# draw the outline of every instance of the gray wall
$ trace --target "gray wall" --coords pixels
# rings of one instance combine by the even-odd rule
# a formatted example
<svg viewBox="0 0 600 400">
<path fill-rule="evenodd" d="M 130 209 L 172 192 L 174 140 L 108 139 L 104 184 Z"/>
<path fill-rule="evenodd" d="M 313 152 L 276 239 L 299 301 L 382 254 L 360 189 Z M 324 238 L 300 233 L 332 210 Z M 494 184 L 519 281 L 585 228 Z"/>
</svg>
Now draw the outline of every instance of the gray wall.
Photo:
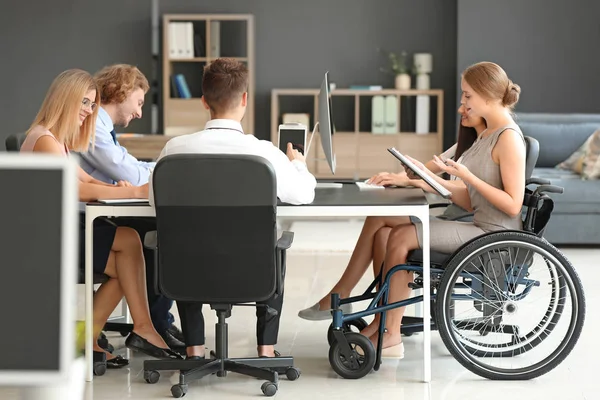
<svg viewBox="0 0 600 400">
<path fill-rule="evenodd" d="M 516 112 L 596 113 L 600 111 L 600 19 L 600 0 L 458 0 L 458 71 L 477 61 L 493 61 L 502 66 L 513 81 L 521 86 L 522 94 Z"/>
<path fill-rule="evenodd" d="M 378 71 L 386 60 L 375 49 L 381 47 L 394 51 L 432 52 L 434 60 L 434 72 L 431 77 L 431 87 L 445 89 L 445 131 L 453 136 L 455 131 L 454 113 L 456 93 L 456 0 L 304 0 L 161 0 L 159 8 L 161 13 L 250 13 L 255 15 L 256 29 L 256 135 L 263 138 L 269 137 L 270 92 L 273 87 L 317 88 L 325 70 L 329 70 L 333 81 L 341 88 L 354 84 L 377 84 L 392 88 L 394 79 Z M 24 0 L 17 2 L 2 2 L 0 9 L 0 86 L 3 90 L 0 96 L 1 143 L 9 133 L 26 130 L 34 117 L 53 78 L 64 69 L 78 67 L 94 72 L 106 64 L 121 62 L 136 64 L 150 79 L 153 66 L 151 51 L 151 2 L 147 0 L 107 0 L 96 2 L 73 0 L 36 1 Z M 127 131 L 150 132 L 150 106 L 145 106 L 143 120 L 134 121 Z M 145 104 L 152 103 L 148 96 Z"/>
<path fill-rule="evenodd" d="M 204 0 L 161 0 L 160 13 L 249 13 L 255 15 L 256 65 L 256 97 L 255 132 L 257 136 L 267 139 L 270 135 L 270 92 L 272 88 L 319 88 L 325 70 L 329 70 L 331 79 L 339 87 L 347 87 L 354 84 L 393 87 L 393 78 L 378 71 L 380 67 L 387 67 L 385 58 L 376 51 L 377 47 L 398 52 L 405 49 L 410 55 L 416 52 L 432 52 L 434 62 L 434 71 L 431 77 L 431 87 L 445 89 L 446 132 L 451 131 L 453 136 L 456 130 L 454 115 L 456 88 L 456 0 L 327 0 Z M 336 125 L 345 124 L 337 119 L 347 115 L 334 113 Z"/>
<path fill-rule="evenodd" d="M 146 0 L 104 0 L 100 2 L 73 0 L 54 0 L 50 1 L 22 0 L 17 2 L 2 1 L 0 8 L 0 127 L 0 149 L 4 150 L 4 140 L 9 134 L 26 130 L 34 118 L 53 79 L 63 70 L 71 68 L 81 68 L 93 73 L 106 65 L 118 62 L 136 64 L 146 75 L 151 75 L 150 2 Z M 132 122 L 128 131 L 148 132 L 150 128 L 150 108 L 148 104 L 143 110 L 146 114 L 142 120 Z"/>
</svg>

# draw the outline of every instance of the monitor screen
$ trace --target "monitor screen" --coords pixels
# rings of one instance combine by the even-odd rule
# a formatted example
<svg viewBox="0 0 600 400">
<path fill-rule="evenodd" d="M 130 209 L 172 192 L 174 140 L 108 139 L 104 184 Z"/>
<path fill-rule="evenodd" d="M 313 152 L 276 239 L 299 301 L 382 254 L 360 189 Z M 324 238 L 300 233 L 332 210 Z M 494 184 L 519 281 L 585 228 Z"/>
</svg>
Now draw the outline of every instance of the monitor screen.
<svg viewBox="0 0 600 400">
<path fill-rule="evenodd" d="M 332 137 L 334 133 L 334 127 L 332 113 L 331 96 L 329 83 L 328 72 L 326 72 L 320 90 L 318 97 L 318 104 L 319 134 L 323 150 L 332 174 L 335 174 L 336 164 L 335 154 L 333 150 Z"/>
<path fill-rule="evenodd" d="M 68 311 L 74 296 L 77 246 L 75 241 L 77 229 L 76 169 L 72 167 L 73 182 L 69 182 L 70 191 L 65 191 L 65 161 L 55 155 L 50 162 L 55 167 L 23 165 L 23 160 L 34 162 L 41 160 L 34 156 L 0 154 L 0 185 L 5 189 L 0 197 L 0 250 L 2 270 L 0 282 L 0 307 L 6 329 L 0 329 L 0 342 L 2 349 L 0 359 L 0 383 L 12 375 L 10 382 L 18 382 L 20 376 L 27 379 L 27 373 L 48 374 L 64 374 L 66 360 L 74 357 L 75 343 L 74 309 Z M 66 325 L 66 318 L 70 318 L 70 323 Z M 65 210 L 67 205 L 74 210 Z M 41 156 L 42 160 L 49 156 Z"/>
</svg>

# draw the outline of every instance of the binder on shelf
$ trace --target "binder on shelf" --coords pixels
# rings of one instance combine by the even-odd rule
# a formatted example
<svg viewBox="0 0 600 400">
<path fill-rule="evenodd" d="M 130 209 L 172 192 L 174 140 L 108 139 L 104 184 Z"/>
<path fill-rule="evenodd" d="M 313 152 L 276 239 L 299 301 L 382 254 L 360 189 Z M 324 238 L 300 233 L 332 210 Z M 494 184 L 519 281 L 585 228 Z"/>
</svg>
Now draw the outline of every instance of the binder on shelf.
<svg viewBox="0 0 600 400">
<path fill-rule="evenodd" d="M 183 29 L 182 29 L 184 36 L 184 47 L 183 58 L 190 59 L 194 58 L 194 30 L 192 22 L 182 22 Z"/>
<path fill-rule="evenodd" d="M 216 21 L 212 20 L 210 23 L 210 54 L 212 58 L 220 58 L 220 21 Z"/>
<path fill-rule="evenodd" d="M 175 75 L 171 75 L 170 79 L 171 87 L 171 98 L 179 98 L 182 96 L 181 95 L 177 87 L 177 84 Z"/>
<path fill-rule="evenodd" d="M 387 134 L 395 134 L 399 132 L 398 121 L 398 98 L 394 95 L 389 95 L 385 97 L 385 125 L 384 132 Z"/>
<path fill-rule="evenodd" d="M 373 134 L 381 134 L 385 133 L 385 103 L 384 96 L 380 95 L 377 95 L 372 97 L 372 127 L 371 129 Z"/>
<path fill-rule="evenodd" d="M 170 59 L 174 59 L 178 58 L 178 45 L 176 39 L 177 41 L 177 26 L 175 22 L 170 22 L 168 27 L 169 31 L 168 30 L 169 44 L 169 57 Z"/>
<path fill-rule="evenodd" d="M 194 34 L 194 39 L 193 37 L 194 43 L 194 56 L 197 57 L 206 57 L 205 49 L 204 44 L 204 40 L 201 34 Z"/>
</svg>

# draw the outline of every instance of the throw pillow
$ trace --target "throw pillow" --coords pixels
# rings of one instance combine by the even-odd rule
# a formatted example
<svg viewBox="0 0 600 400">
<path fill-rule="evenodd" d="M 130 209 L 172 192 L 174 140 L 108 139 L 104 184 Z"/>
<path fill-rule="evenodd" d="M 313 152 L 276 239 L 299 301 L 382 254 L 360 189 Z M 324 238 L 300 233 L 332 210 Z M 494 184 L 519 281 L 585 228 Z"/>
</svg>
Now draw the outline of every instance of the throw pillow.
<svg viewBox="0 0 600 400">
<path fill-rule="evenodd" d="M 594 135 L 592 134 L 579 148 L 566 160 L 557 165 L 556 168 L 567 170 L 570 170 L 580 175 L 584 174 L 583 173 L 583 163 L 591 140 Z"/>
<path fill-rule="evenodd" d="M 585 156 L 583 160 L 583 168 L 582 177 L 585 179 L 600 179 L 600 129 L 595 131 L 588 141 L 588 147 Z"/>
</svg>

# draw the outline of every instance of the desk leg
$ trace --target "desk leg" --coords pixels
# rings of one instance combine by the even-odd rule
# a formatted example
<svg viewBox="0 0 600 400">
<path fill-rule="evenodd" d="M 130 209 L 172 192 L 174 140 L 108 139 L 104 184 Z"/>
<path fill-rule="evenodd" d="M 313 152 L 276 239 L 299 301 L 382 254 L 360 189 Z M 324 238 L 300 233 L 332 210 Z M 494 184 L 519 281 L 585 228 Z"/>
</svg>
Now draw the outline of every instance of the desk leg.
<svg viewBox="0 0 600 400">
<path fill-rule="evenodd" d="M 92 212 L 86 209 L 85 230 L 85 349 L 86 371 L 86 381 L 91 382 L 93 379 L 93 286 L 93 229 L 93 222 L 95 218 Z"/>
<path fill-rule="evenodd" d="M 430 274 L 430 236 L 429 211 L 427 207 L 420 217 L 423 230 L 423 295 L 424 300 L 423 305 L 424 330 L 423 331 L 423 359 L 424 363 L 423 368 L 423 381 L 427 383 L 431 382 L 431 327 L 429 321 L 431 317 L 430 286 L 431 277 Z"/>
</svg>

